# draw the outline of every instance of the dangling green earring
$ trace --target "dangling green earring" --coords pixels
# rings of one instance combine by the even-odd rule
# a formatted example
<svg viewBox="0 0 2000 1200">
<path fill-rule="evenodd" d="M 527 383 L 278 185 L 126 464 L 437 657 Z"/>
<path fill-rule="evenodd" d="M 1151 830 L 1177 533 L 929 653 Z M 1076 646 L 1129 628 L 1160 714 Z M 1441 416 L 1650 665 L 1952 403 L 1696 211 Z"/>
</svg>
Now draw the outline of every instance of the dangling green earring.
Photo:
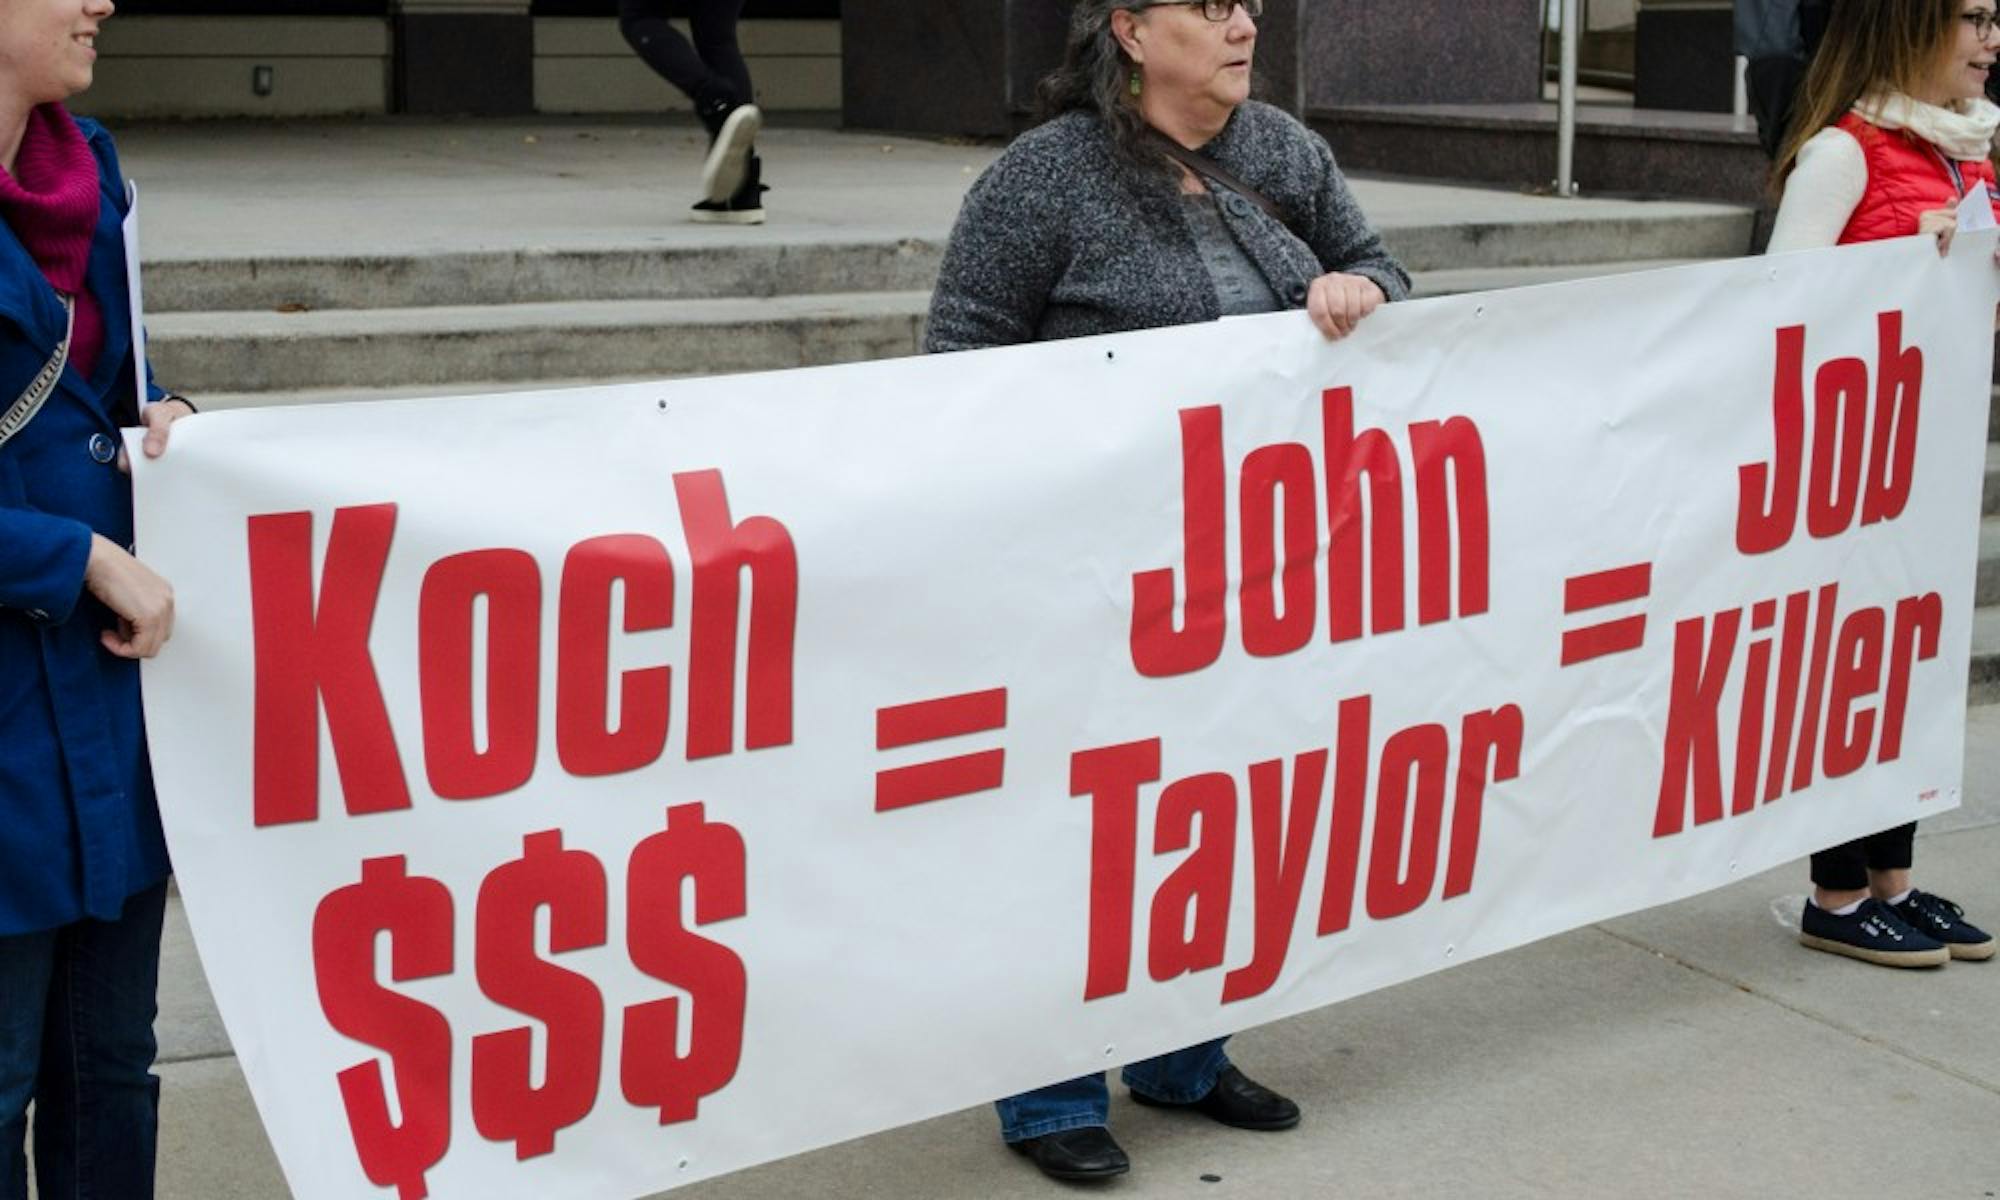
<svg viewBox="0 0 2000 1200">
<path fill-rule="evenodd" d="M 1131 97 L 1138 98 L 1142 93 L 1142 79 L 1139 71 L 1135 68 L 1131 74 L 1129 88 Z"/>
</svg>

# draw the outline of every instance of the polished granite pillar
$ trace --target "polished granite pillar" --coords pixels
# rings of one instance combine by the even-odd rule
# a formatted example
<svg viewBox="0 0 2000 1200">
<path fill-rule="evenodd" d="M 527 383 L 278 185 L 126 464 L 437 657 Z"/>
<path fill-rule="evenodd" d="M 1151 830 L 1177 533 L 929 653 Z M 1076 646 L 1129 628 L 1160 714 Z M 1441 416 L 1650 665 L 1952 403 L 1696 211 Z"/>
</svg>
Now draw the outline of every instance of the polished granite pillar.
<svg viewBox="0 0 2000 1200">
<path fill-rule="evenodd" d="M 1478 5 L 1454 0 L 1296 0 L 1308 17 L 1304 39 L 1304 98 L 1307 109 L 1367 104 L 1477 104 L 1533 101 L 1540 98 L 1542 0 L 1486 0 Z"/>
<path fill-rule="evenodd" d="M 1073 4 L 1064 0 L 842 0 L 843 96 L 846 123 L 852 127 L 923 133 L 1005 136 L 1023 128 L 1032 117 L 1036 83 L 1060 62 Z M 1267 0 L 1258 49 L 1258 96 L 1297 112 L 1304 98 L 1301 80 L 1303 14 L 1329 0 Z"/>
<path fill-rule="evenodd" d="M 1730 0 L 1641 0 L 1638 11 L 1635 56 L 1635 104 L 1636 108 L 1728 112 L 1734 104 L 1735 74 L 1733 7 Z"/>
</svg>

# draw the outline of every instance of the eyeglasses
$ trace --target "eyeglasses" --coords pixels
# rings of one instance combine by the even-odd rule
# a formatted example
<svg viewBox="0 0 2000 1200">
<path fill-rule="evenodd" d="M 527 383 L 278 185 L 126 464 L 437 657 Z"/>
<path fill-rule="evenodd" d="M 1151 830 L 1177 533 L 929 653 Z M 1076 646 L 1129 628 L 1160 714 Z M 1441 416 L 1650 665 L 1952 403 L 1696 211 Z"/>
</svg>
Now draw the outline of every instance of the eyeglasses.
<svg viewBox="0 0 2000 1200">
<path fill-rule="evenodd" d="M 1993 35 L 1996 26 L 2000 26 L 2000 15 L 1991 9 L 1976 9 L 1962 14 L 1960 19 L 1971 25 L 1977 37 L 1983 42 Z M 1210 8 L 1217 7 L 1211 3 Z"/>
<path fill-rule="evenodd" d="M 1145 8 L 1160 7 L 1190 7 L 1199 9 L 1208 21 L 1218 23 L 1230 20 L 1236 7 L 1242 7 L 1253 20 L 1261 18 L 1264 10 L 1264 0 L 1154 0 L 1139 7 Z M 1989 23 L 1993 20 L 1992 13 L 1987 13 Z"/>
</svg>

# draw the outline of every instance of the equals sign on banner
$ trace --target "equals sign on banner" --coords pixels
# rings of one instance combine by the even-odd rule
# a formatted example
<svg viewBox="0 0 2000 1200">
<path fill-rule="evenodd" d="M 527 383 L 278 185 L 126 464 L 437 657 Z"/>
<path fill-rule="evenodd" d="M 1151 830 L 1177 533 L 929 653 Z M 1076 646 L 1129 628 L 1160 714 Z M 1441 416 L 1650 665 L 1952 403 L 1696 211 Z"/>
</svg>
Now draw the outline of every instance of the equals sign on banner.
<svg viewBox="0 0 2000 1200">
<path fill-rule="evenodd" d="M 876 716 L 877 751 L 887 751 L 1004 729 L 1006 722 L 1007 690 L 1001 688 L 882 708 Z M 946 757 L 881 771 L 876 776 L 875 811 L 882 812 L 993 789 L 1002 786 L 1005 751 L 998 748 Z"/>
<path fill-rule="evenodd" d="M 1650 595 L 1652 563 L 1643 563 L 1568 578 L 1564 588 L 1564 615 L 1568 616 L 1645 599 Z M 1647 619 L 1643 612 L 1570 629 L 1562 633 L 1561 666 L 1567 667 L 1595 659 L 1640 648 L 1644 644 Z"/>
</svg>

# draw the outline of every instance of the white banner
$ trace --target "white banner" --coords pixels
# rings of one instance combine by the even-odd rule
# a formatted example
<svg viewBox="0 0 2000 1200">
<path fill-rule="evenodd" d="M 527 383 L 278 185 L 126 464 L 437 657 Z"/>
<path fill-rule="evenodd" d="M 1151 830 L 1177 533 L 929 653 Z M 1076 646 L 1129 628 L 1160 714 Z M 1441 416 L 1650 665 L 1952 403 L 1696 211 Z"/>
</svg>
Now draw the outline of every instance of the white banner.
<svg viewBox="0 0 2000 1200">
<path fill-rule="evenodd" d="M 448 400 L 216 413 L 180 423 L 167 458 L 139 463 L 141 552 L 177 586 L 178 632 L 145 677 L 153 760 L 184 898 L 221 1011 L 291 1186 L 300 1197 L 632 1197 L 1236 1031 L 1742 877 L 1822 846 L 1953 807 L 1958 799 L 1996 284 L 1992 235 L 1964 235 L 1949 262 L 1915 240 L 1388 307 L 1332 346 L 1297 313 L 1000 351 L 743 377 Z"/>
</svg>

